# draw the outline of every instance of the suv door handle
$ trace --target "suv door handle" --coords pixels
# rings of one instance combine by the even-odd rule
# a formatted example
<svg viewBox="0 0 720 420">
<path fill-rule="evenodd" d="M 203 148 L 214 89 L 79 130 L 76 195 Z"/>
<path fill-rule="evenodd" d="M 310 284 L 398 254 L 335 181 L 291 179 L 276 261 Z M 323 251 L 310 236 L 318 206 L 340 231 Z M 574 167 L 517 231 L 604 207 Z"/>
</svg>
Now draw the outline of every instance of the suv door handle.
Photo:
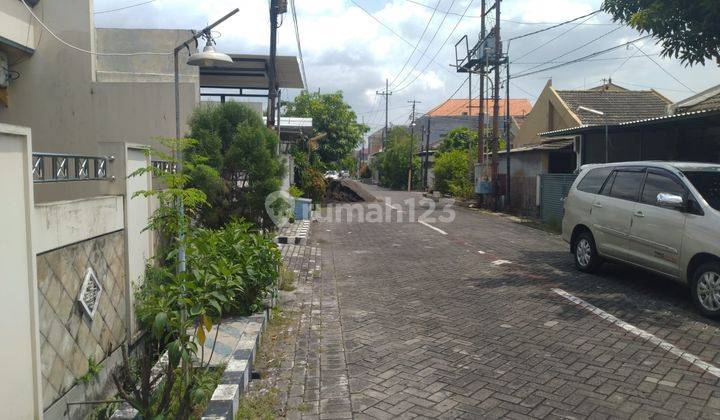
<svg viewBox="0 0 720 420">
<path fill-rule="evenodd" d="M 601 203 L 599 202 L 594 202 L 592 207 L 601 208 L 603 207 Z"/>
<path fill-rule="evenodd" d="M 634 213 L 634 216 L 639 217 L 644 217 L 644 213 L 641 211 L 639 210 Z"/>
</svg>

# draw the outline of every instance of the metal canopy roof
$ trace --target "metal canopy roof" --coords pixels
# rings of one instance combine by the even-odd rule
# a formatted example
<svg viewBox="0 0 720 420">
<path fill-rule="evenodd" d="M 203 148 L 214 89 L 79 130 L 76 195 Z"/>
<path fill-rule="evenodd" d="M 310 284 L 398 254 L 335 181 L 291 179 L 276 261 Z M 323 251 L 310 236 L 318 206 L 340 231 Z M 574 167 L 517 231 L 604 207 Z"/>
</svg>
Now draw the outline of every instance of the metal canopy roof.
<svg viewBox="0 0 720 420">
<path fill-rule="evenodd" d="M 620 128 L 630 128 L 634 127 L 658 125 L 688 120 L 692 120 L 697 118 L 712 117 L 720 115 L 720 108 L 714 109 L 695 111 L 653 118 L 650 118 L 616 124 L 609 124 L 609 129 L 614 130 Z M 576 127 L 545 132 L 537 133 L 542 137 L 552 137 L 573 135 L 598 130 L 604 130 L 604 124 L 594 124 L 592 125 L 583 125 Z"/>
<path fill-rule="evenodd" d="M 200 87 L 207 88 L 269 89 L 269 80 L 267 75 L 269 66 L 269 56 L 265 55 L 229 54 L 234 63 L 212 67 L 200 67 Z M 294 88 L 301 89 L 305 87 L 302 78 L 297 58 L 293 56 L 276 56 L 276 71 L 279 88 Z"/>
</svg>

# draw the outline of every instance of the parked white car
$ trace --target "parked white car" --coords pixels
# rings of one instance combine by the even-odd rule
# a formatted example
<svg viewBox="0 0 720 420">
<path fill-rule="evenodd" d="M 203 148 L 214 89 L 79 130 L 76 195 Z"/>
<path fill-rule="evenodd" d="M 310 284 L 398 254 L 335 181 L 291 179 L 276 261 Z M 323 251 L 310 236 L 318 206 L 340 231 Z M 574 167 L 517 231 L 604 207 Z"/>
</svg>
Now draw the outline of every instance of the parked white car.
<svg viewBox="0 0 720 420">
<path fill-rule="evenodd" d="M 565 199 L 565 214 L 563 220 L 563 239 L 569 243 L 578 269 L 584 272 L 595 272 L 605 259 L 634 265 L 684 283 L 690 287 L 692 297 L 699 310 L 706 316 L 720 319 L 720 165 L 714 164 L 663 162 L 629 162 L 584 166 Z"/>
<path fill-rule="evenodd" d="M 326 180 L 339 180 L 340 178 L 340 176 L 338 172 L 334 170 L 330 170 L 325 172 L 324 176 Z"/>
</svg>

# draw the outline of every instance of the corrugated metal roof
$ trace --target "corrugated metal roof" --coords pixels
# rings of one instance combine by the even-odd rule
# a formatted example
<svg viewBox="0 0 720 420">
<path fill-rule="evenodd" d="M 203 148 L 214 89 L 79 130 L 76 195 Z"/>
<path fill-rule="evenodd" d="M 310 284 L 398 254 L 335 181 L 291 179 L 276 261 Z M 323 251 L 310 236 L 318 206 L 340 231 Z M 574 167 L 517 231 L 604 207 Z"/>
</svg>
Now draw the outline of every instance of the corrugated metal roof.
<svg viewBox="0 0 720 420">
<path fill-rule="evenodd" d="M 533 151 L 549 151 L 560 150 L 568 147 L 573 145 L 575 139 L 566 139 L 568 140 L 553 141 L 520 147 L 512 149 L 509 153 L 517 153 Z M 505 151 L 499 151 L 499 153 L 508 153 Z"/>
<path fill-rule="evenodd" d="M 231 64 L 225 64 L 221 66 L 205 67 L 200 67 L 200 87 L 216 87 L 262 89 L 267 89 L 269 85 L 267 74 L 267 69 L 269 61 L 269 55 L 229 54 L 235 61 Z M 302 78 L 297 57 L 293 56 L 276 56 L 276 71 L 279 88 L 296 88 L 301 89 L 305 87 Z"/>
<path fill-rule="evenodd" d="M 678 121 L 682 120 L 716 115 L 720 115 L 720 108 L 689 112 L 672 115 L 668 115 L 652 118 L 648 118 L 625 122 L 617 124 L 610 124 L 608 128 L 628 127 Z M 581 126 L 570 128 L 539 133 L 543 137 L 554 137 L 571 134 L 578 134 L 587 131 L 604 128 L 604 124 L 586 124 Z"/>
</svg>

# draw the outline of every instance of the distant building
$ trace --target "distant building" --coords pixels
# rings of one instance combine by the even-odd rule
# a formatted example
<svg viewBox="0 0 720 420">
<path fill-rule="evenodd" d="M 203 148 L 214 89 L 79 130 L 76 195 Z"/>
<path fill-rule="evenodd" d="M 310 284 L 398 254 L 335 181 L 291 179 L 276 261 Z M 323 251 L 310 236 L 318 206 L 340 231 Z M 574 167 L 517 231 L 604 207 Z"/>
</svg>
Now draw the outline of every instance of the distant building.
<svg viewBox="0 0 720 420">
<path fill-rule="evenodd" d="M 552 85 L 552 81 L 548 81 L 517 135 L 513 147 L 525 147 L 529 145 L 539 143 L 541 139 L 538 133 L 572 128 L 585 125 L 604 124 L 605 117 L 590 112 L 577 110 L 581 106 L 606 113 L 608 123 L 613 124 L 626 122 L 646 118 L 653 118 L 666 115 L 670 100 L 654 90 L 633 91 L 614 84 L 611 81 L 603 85 L 585 90 L 557 90 Z"/>
<path fill-rule="evenodd" d="M 474 100 L 470 102 L 466 99 L 449 99 L 429 111 L 417 120 L 417 129 L 421 131 L 423 127 L 428 131 L 428 123 L 430 136 L 429 140 L 431 149 L 436 148 L 448 132 L 455 128 L 464 126 L 477 131 L 479 120 L 479 100 Z M 532 105 L 528 99 L 510 99 L 511 133 L 516 132 L 527 114 L 531 111 Z M 485 108 L 485 123 L 489 126 L 494 114 L 494 102 L 486 99 Z M 499 103 L 500 110 L 499 114 L 503 119 L 506 114 L 507 104 L 503 98 Z M 501 131 L 504 123 L 501 119 Z"/>
</svg>

